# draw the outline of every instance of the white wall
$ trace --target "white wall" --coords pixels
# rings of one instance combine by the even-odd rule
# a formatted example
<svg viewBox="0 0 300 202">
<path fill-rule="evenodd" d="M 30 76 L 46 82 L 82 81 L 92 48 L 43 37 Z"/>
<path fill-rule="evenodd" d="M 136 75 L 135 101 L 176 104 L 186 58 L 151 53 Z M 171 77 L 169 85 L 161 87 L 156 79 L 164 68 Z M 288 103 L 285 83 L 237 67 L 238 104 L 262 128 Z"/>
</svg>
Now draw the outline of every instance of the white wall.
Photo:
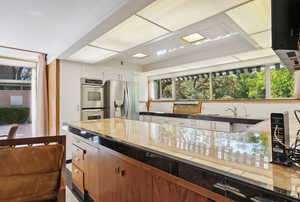
<svg viewBox="0 0 300 202">
<path fill-rule="evenodd" d="M 106 80 L 118 80 L 123 79 L 129 81 L 133 81 L 140 82 L 136 85 L 139 87 L 137 91 L 140 96 L 139 100 L 146 100 L 147 93 L 145 83 L 147 83 L 147 78 L 141 74 L 142 68 L 137 65 L 129 63 L 124 63 L 122 66 L 119 61 L 115 61 L 113 60 L 107 63 L 103 64 L 98 64 L 92 65 L 83 63 L 73 62 L 62 60 L 61 63 L 61 96 L 61 122 L 78 121 L 80 118 L 79 108 L 80 102 L 80 78 L 84 77 L 89 78 L 99 79 Z"/>
</svg>

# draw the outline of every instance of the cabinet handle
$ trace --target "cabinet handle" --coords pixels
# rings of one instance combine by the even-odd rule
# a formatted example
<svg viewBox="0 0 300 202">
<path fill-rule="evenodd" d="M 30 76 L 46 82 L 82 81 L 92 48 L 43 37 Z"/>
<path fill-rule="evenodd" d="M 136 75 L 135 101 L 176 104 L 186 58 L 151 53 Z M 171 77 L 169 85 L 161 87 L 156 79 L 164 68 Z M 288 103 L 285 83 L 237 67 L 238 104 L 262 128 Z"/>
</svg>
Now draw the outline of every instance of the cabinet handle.
<svg viewBox="0 0 300 202">
<path fill-rule="evenodd" d="M 120 173 L 120 167 L 116 167 L 118 168 L 115 168 L 115 173 L 118 174 Z"/>
<path fill-rule="evenodd" d="M 126 173 L 125 170 L 121 170 L 120 173 L 121 178 L 122 177 L 125 176 Z"/>
<path fill-rule="evenodd" d="M 79 172 L 79 170 L 77 169 L 75 169 L 75 173 L 78 174 Z"/>
</svg>

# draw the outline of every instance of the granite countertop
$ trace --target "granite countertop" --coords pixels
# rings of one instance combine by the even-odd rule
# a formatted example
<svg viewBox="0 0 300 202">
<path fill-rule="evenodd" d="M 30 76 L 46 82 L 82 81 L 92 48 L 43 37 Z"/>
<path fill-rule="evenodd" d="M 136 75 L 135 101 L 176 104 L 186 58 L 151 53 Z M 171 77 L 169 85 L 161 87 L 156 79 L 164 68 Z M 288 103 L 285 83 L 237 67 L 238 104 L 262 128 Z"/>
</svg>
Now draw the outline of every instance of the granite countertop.
<svg viewBox="0 0 300 202">
<path fill-rule="evenodd" d="M 167 117 L 180 118 L 194 119 L 199 120 L 218 121 L 223 122 L 237 123 L 246 124 L 256 124 L 264 120 L 264 119 L 248 117 L 238 117 L 226 115 L 212 114 L 203 114 L 199 113 L 191 114 L 182 114 L 174 113 L 156 112 L 141 112 L 138 114 L 142 115 L 157 116 Z"/>
<path fill-rule="evenodd" d="M 172 125 L 158 124 L 131 120 L 109 119 L 98 120 L 84 121 L 69 123 L 69 126 L 82 130 L 88 131 L 101 136 L 108 137 L 117 141 L 132 145 L 145 150 L 154 151 L 164 155 L 170 156 L 178 160 L 182 160 L 198 167 L 210 170 L 223 175 L 232 177 L 239 180 L 261 188 L 282 193 L 295 199 L 300 199 L 300 168 L 289 168 L 270 163 L 270 134 L 268 122 L 262 122 L 246 131 L 235 133 L 211 131 L 189 128 L 180 127 Z"/>
</svg>

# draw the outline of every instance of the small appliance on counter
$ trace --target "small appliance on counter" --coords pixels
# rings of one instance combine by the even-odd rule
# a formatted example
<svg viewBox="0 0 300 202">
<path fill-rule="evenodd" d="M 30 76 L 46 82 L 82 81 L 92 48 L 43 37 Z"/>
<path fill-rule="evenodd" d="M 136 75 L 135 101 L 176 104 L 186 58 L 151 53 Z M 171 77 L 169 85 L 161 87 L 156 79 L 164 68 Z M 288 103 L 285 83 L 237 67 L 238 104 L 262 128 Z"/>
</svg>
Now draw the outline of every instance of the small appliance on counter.
<svg viewBox="0 0 300 202">
<path fill-rule="evenodd" d="M 289 114 L 287 113 L 272 113 L 271 116 L 271 130 L 272 156 L 272 163 L 281 164 L 285 165 L 288 163 L 287 154 L 287 149 L 289 146 L 289 124 L 288 120 L 289 118 Z"/>
<path fill-rule="evenodd" d="M 271 116 L 271 129 L 272 159 L 272 163 L 278 164 L 286 166 L 295 166 L 300 167 L 300 130 L 297 131 L 297 133 L 295 141 L 293 144 L 290 144 L 289 129 L 289 114 L 287 113 L 272 113 Z M 297 120 L 300 125 L 300 111 L 295 109 L 294 113 L 295 117 Z"/>
<path fill-rule="evenodd" d="M 104 85 L 102 80 L 83 78 L 81 78 L 81 120 L 86 120 L 103 119 L 104 117 L 104 97 L 103 99 L 104 93 Z"/>
</svg>

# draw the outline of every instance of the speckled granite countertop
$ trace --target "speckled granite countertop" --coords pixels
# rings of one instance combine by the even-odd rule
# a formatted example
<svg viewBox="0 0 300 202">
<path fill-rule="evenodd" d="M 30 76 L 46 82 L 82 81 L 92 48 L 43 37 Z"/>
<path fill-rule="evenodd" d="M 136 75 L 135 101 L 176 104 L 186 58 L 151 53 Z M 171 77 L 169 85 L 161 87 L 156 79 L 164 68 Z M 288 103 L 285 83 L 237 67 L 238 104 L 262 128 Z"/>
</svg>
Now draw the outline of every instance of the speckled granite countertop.
<svg viewBox="0 0 300 202">
<path fill-rule="evenodd" d="M 236 192 L 248 199 L 253 191 L 249 190 L 253 188 L 258 196 L 252 195 L 257 202 L 260 198 L 269 200 L 273 196 L 285 198 L 277 201 L 298 201 L 300 198 L 300 169 L 284 167 L 270 163 L 270 142 L 269 140 L 270 134 L 268 122 L 262 122 L 248 131 L 235 133 L 211 131 L 160 124 L 129 120 L 111 119 L 105 119 L 103 120 L 97 120 L 68 123 L 69 128 L 74 129 L 70 131 L 92 141 L 97 144 L 102 144 L 101 138 L 108 139 L 117 143 L 121 143 L 130 146 L 127 148 L 138 148 L 139 150 L 152 152 L 174 160 L 177 162 L 192 166 L 222 176 L 226 182 L 222 183 L 214 183 L 213 185 L 225 190 L 228 197 Z M 268 194 L 258 194 L 260 191 Z M 80 133 L 76 133 L 75 129 L 80 131 Z"/>
</svg>

